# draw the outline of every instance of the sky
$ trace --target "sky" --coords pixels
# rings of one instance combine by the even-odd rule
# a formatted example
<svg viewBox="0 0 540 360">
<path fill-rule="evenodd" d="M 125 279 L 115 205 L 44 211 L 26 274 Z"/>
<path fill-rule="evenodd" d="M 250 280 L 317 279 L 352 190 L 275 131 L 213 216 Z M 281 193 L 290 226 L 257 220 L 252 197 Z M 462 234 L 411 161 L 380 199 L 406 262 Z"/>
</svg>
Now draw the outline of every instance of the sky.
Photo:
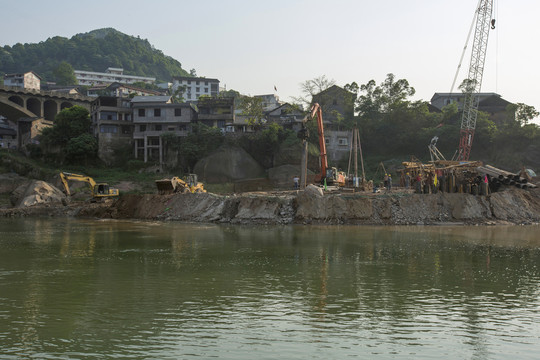
<svg viewBox="0 0 540 360">
<path fill-rule="evenodd" d="M 196 69 L 197 75 L 220 79 L 221 85 L 247 95 L 277 94 L 284 102 L 301 95 L 300 83 L 325 75 L 341 87 L 354 81 L 361 86 L 372 79 L 379 85 L 390 72 L 398 79 L 406 79 L 417 92 L 411 99 L 429 101 L 435 92 L 449 92 L 451 87 L 474 15 L 478 0 L 388 0 L 384 1 L 362 0 L 281 0 L 269 1 L 239 0 L 173 1 L 159 0 L 101 1 L 24 0 L 20 2 L 0 0 L 3 15 L 0 24 L 0 46 L 19 43 L 36 43 L 54 36 L 67 37 L 105 27 L 112 27 L 126 34 L 147 39 L 156 48 L 179 61 L 185 70 Z M 530 104 L 540 111 L 540 71 L 538 67 L 540 55 L 538 16 L 540 12 L 540 0 L 501 1 L 494 0 L 495 29 L 490 32 L 481 92 L 496 92 L 509 102 Z M 457 84 L 467 77 L 471 47 L 470 43 L 457 79 Z"/>
</svg>

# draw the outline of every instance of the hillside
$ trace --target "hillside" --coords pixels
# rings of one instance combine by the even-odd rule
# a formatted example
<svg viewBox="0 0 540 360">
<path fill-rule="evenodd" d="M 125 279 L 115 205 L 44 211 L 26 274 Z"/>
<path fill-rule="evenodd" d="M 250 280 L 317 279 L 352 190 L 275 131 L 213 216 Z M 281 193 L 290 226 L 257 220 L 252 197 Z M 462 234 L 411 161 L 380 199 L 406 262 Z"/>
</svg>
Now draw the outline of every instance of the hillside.
<svg viewBox="0 0 540 360">
<path fill-rule="evenodd" d="M 162 51 L 156 49 L 146 40 L 124 34 L 112 28 L 105 28 L 73 36 L 69 39 L 57 36 L 35 44 L 18 44 L 0 47 L 0 73 L 14 73 L 32 70 L 36 72 L 46 81 L 55 81 L 53 70 L 63 61 L 70 63 L 74 69 L 102 72 L 109 67 L 123 68 L 125 74 L 154 77 L 159 81 L 169 81 L 172 76 L 189 76 L 188 72 L 182 68 L 181 63 L 169 56 L 164 55 Z"/>
</svg>

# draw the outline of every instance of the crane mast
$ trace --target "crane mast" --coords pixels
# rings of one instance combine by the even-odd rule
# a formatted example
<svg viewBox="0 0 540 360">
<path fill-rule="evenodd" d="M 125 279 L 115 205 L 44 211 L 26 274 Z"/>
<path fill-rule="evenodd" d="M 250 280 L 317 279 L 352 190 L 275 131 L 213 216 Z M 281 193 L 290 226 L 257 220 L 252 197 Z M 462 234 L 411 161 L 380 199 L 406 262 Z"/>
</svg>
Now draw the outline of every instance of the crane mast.
<svg viewBox="0 0 540 360">
<path fill-rule="evenodd" d="M 476 126 L 477 113 L 479 102 L 478 94 L 480 93 L 489 33 L 490 28 L 494 29 L 494 20 L 492 20 L 493 0 L 479 0 L 476 16 L 476 24 L 468 76 L 465 85 L 465 93 L 462 118 L 460 132 L 460 140 L 457 160 L 462 161 L 468 161 L 470 154 Z"/>
</svg>

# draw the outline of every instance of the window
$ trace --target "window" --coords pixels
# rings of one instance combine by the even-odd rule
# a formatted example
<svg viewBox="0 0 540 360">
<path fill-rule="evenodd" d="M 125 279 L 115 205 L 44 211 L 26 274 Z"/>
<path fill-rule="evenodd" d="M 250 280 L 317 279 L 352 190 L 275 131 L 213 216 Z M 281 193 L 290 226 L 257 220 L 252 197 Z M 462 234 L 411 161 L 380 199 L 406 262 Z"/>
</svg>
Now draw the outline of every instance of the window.
<svg viewBox="0 0 540 360">
<path fill-rule="evenodd" d="M 200 91 L 200 87 L 196 87 L 196 92 L 199 93 Z"/>
<path fill-rule="evenodd" d="M 154 109 L 154 117 L 161 117 L 161 109 L 157 108 L 159 109 Z"/>
<path fill-rule="evenodd" d="M 161 131 L 162 129 L 162 125 L 155 125 L 155 131 Z"/>
<path fill-rule="evenodd" d="M 138 109 L 138 116 L 141 117 L 145 117 L 145 109 Z"/>
<path fill-rule="evenodd" d="M 208 88 L 203 89 L 206 90 L 203 92 L 208 93 Z"/>
<path fill-rule="evenodd" d="M 131 132 L 130 127 L 128 126 L 122 126 L 121 128 L 122 134 L 130 134 Z"/>
<path fill-rule="evenodd" d="M 188 79 L 187 84 L 191 84 L 191 80 L 189 80 Z"/>
<path fill-rule="evenodd" d="M 208 86 L 208 82 L 205 82 L 205 85 Z"/>
<path fill-rule="evenodd" d="M 330 139 L 329 138 L 325 138 L 325 142 L 327 145 L 330 144 Z"/>
<path fill-rule="evenodd" d="M 179 116 L 183 115 L 181 113 L 181 108 L 175 108 L 174 111 L 174 116 Z"/>
<path fill-rule="evenodd" d="M 101 125 L 100 130 L 101 133 L 117 133 L 118 131 L 118 127 L 115 125 Z"/>
<path fill-rule="evenodd" d="M 196 81 L 196 85 L 199 85 L 200 82 L 198 81 Z"/>
<path fill-rule="evenodd" d="M 339 138 L 338 141 L 338 145 L 344 146 L 348 145 L 348 139 L 346 138 Z"/>
<path fill-rule="evenodd" d="M 175 127 L 173 126 L 169 126 L 167 129 L 167 131 L 175 131 Z"/>
<path fill-rule="evenodd" d="M 140 125 L 139 127 L 139 131 L 141 132 L 145 132 L 146 130 L 146 125 Z"/>
<path fill-rule="evenodd" d="M 338 105 L 338 102 L 335 98 L 333 101 L 333 105 Z"/>
</svg>

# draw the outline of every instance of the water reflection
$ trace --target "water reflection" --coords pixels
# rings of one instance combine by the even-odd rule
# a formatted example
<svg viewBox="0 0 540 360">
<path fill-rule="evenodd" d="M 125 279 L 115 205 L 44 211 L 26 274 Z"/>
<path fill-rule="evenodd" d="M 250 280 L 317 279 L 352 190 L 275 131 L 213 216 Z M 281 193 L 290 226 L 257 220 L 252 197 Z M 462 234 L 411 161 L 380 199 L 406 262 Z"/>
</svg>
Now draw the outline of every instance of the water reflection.
<svg viewBox="0 0 540 360">
<path fill-rule="evenodd" d="M 412 357 L 421 354 L 431 357 L 506 357 L 511 354 L 523 358 L 536 353 L 540 319 L 539 227 L 317 227 L 311 226 L 251 227 L 141 222 L 22 219 L 0 221 L 0 353 L 15 357 L 55 357 L 66 352 L 76 358 L 91 356 L 141 358 L 182 358 L 219 356 L 223 358 L 274 358 L 277 350 L 291 358 L 339 358 L 362 354 L 392 357 L 396 354 Z"/>
</svg>

